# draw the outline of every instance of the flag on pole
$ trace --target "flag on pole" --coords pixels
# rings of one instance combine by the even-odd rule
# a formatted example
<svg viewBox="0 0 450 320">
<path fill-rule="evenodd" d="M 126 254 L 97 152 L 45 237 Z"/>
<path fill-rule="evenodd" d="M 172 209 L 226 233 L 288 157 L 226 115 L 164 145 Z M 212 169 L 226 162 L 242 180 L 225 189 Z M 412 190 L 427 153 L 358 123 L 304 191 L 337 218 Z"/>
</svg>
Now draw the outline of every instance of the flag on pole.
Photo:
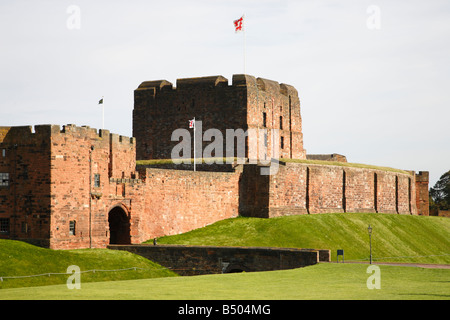
<svg viewBox="0 0 450 320">
<path fill-rule="evenodd" d="M 194 153 L 194 171 L 196 171 L 196 135 L 195 120 L 195 116 L 194 119 L 190 120 L 189 121 L 189 128 L 193 128 L 194 130 L 194 147 L 193 145 Z"/>
<path fill-rule="evenodd" d="M 244 16 L 242 16 L 242 17 L 236 20 L 234 20 L 235 32 L 243 31 Z"/>
<path fill-rule="evenodd" d="M 104 97 L 103 97 L 99 100 L 98 105 L 102 105 L 102 129 L 104 129 L 104 105 L 103 101 Z"/>
<path fill-rule="evenodd" d="M 246 72 L 246 40 L 244 24 L 244 20 L 245 14 L 244 14 L 238 19 L 233 21 L 235 29 L 235 33 L 241 32 L 242 30 L 244 43 L 243 47 L 244 55 L 243 54 L 244 60 L 244 75 Z"/>
</svg>

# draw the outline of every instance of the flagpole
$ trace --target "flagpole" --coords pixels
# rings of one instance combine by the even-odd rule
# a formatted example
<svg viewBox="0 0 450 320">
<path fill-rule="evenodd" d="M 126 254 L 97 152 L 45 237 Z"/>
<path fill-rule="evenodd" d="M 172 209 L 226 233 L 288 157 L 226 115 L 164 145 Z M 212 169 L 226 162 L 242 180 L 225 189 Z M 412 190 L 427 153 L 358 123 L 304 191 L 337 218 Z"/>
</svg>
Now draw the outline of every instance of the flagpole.
<svg viewBox="0 0 450 320">
<path fill-rule="evenodd" d="M 102 130 L 105 130 L 105 98 L 106 97 L 102 96 L 102 101 L 101 99 L 102 103 Z"/>
<path fill-rule="evenodd" d="M 102 128 L 104 131 L 105 126 L 104 125 L 104 100 L 102 96 L 103 101 L 102 106 Z"/>
<path fill-rule="evenodd" d="M 246 74 L 246 34 L 245 17 L 245 13 L 243 16 L 244 20 L 243 18 L 243 35 L 244 41 L 243 39 L 244 43 L 244 74 Z"/>
<path fill-rule="evenodd" d="M 193 120 L 194 122 L 194 171 L 196 171 L 196 129 L 195 116 Z"/>
</svg>

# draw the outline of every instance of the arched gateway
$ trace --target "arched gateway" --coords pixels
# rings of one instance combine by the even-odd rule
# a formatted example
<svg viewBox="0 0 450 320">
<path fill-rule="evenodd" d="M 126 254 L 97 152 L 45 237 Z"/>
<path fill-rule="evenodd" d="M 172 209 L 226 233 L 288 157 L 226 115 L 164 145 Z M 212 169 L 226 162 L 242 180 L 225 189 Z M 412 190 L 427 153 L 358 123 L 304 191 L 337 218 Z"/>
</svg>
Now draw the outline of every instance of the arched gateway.
<svg viewBox="0 0 450 320">
<path fill-rule="evenodd" d="M 110 244 L 131 244 L 130 229 L 130 220 L 127 213 L 123 207 L 119 205 L 114 207 L 110 210 L 108 214 L 108 218 L 110 233 Z"/>
</svg>

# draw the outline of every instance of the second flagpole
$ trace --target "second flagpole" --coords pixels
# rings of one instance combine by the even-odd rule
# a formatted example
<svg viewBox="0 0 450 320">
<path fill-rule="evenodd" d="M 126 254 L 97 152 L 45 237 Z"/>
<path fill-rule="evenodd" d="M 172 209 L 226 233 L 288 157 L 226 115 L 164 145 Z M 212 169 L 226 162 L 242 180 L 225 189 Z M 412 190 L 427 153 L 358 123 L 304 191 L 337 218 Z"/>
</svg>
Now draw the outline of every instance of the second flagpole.
<svg viewBox="0 0 450 320">
<path fill-rule="evenodd" d="M 102 107 L 102 130 L 106 129 L 105 128 L 104 123 L 104 99 L 102 96 L 102 102 L 103 100 Z"/>
<path fill-rule="evenodd" d="M 194 116 L 193 122 L 194 126 L 194 131 L 193 129 L 194 133 L 194 171 L 196 171 L 196 127 L 195 118 Z"/>
</svg>

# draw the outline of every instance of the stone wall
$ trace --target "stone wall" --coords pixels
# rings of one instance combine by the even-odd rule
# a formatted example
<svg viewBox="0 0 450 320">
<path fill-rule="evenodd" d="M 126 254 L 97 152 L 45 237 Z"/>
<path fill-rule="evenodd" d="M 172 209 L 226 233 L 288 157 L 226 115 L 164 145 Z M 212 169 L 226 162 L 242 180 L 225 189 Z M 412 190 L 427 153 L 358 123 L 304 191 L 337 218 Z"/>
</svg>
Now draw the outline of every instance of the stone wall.
<svg viewBox="0 0 450 320">
<path fill-rule="evenodd" d="M 110 233 L 107 213 L 114 207 L 121 206 L 126 214 L 132 218 L 131 211 L 133 207 L 140 211 L 139 203 L 142 198 L 142 190 L 138 186 L 141 181 L 135 177 L 135 144 L 133 139 L 111 134 L 106 130 L 98 131 L 90 128 L 67 125 L 61 129 L 59 125 L 42 125 L 42 126 L 28 127 L 1 128 L 0 150 L 4 150 L 5 157 L 0 157 L 0 172 L 7 172 L 10 176 L 9 186 L 0 187 L 0 218 L 9 219 L 9 232 L 1 237 L 22 240 L 51 248 L 66 249 L 88 247 L 104 247 L 109 243 Z"/>
<path fill-rule="evenodd" d="M 450 217 L 450 210 L 442 210 L 438 209 L 434 215 L 442 217 Z"/>
<path fill-rule="evenodd" d="M 211 224 L 217 221 L 238 216 L 269 217 L 298 214 L 337 212 L 372 212 L 428 215 L 428 172 L 417 174 L 355 167 L 306 163 L 280 162 L 276 175 L 262 175 L 260 170 L 268 167 L 255 164 L 234 164 L 208 166 L 200 164 L 199 171 L 192 171 L 192 165 L 180 165 L 182 170 L 175 166 L 162 168 L 139 167 L 137 173 L 135 160 L 136 144 L 134 139 L 115 135 L 106 130 L 97 131 L 88 127 L 44 125 L 32 127 L 0 127 L 0 169 L 3 184 L 0 188 L 0 217 L 2 225 L 0 237 L 27 241 L 56 249 L 67 249 L 91 247 L 104 247 L 110 243 L 135 244 L 157 237 L 182 233 Z"/>
<path fill-rule="evenodd" d="M 247 122 L 248 128 L 258 129 L 265 128 L 268 130 L 267 139 L 267 148 L 268 154 L 275 158 L 285 158 L 306 159 L 306 154 L 303 145 L 302 123 L 300 103 L 297 90 L 292 86 L 271 80 L 245 75 L 235 76 L 241 81 L 238 83 L 247 86 L 247 111 L 248 109 Z M 274 154 L 272 149 L 276 142 L 279 148 L 279 155 Z M 274 142 L 273 129 L 278 130 L 278 141 Z"/>
<path fill-rule="evenodd" d="M 244 169 L 242 191 L 245 196 L 240 213 L 245 216 L 264 217 L 272 217 L 296 214 L 339 212 L 369 212 L 412 214 L 422 214 L 416 207 L 415 178 L 413 173 L 388 171 L 376 169 L 329 165 L 322 165 L 302 163 L 289 163 L 280 163 L 277 175 L 265 176 L 258 175 L 258 166 L 247 165 Z"/>
<path fill-rule="evenodd" d="M 175 170 L 150 168 L 141 169 L 140 174 L 145 180 L 144 201 L 144 209 L 139 215 L 139 240 L 143 241 L 157 237 L 182 233 L 211 224 L 217 221 L 238 216 L 239 212 L 239 178 L 243 166 L 239 166 L 234 172 L 218 172 Z"/>
<path fill-rule="evenodd" d="M 268 271 L 298 268 L 316 264 L 320 261 L 330 261 L 330 250 L 324 250 L 285 248 L 241 247 L 186 246 L 170 245 L 133 245 L 129 246 L 115 245 L 111 245 L 107 248 L 118 250 L 125 250 L 142 256 L 160 264 L 168 268 L 181 275 L 189 275 L 212 274 L 236 272 Z"/>
<path fill-rule="evenodd" d="M 0 233 L 0 238 L 21 239 L 25 238 L 31 239 L 34 244 L 48 246 L 50 235 L 51 201 L 50 191 L 51 187 L 50 164 L 51 136 L 55 129 L 51 126 L 35 126 L 34 131 L 32 126 L 24 126 L 22 127 L 0 127 L 0 173 L 7 174 L 8 178 L 0 188 L 0 219 L 5 219 L 4 228 L 10 229 Z"/>
<path fill-rule="evenodd" d="M 427 216 L 430 214 L 429 211 L 429 172 L 425 171 L 419 171 L 419 173 L 415 175 L 416 179 L 415 187 L 416 193 L 416 199 L 417 207 L 419 214 Z"/>
</svg>

